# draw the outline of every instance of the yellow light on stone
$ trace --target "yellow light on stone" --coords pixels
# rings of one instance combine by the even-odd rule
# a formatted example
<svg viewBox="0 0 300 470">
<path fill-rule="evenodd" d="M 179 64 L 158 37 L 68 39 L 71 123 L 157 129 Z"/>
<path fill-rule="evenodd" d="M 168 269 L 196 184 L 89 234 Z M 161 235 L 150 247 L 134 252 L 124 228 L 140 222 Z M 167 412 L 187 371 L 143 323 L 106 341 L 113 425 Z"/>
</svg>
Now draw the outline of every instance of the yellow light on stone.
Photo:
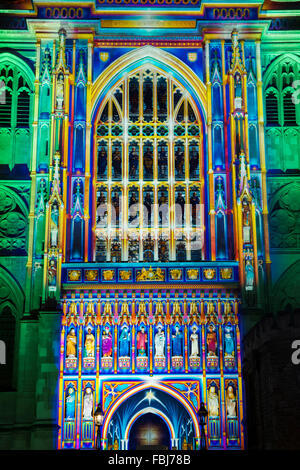
<svg viewBox="0 0 300 470">
<path fill-rule="evenodd" d="M 155 396 L 153 392 L 152 391 L 151 389 L 150 392 L 149 390 L 146 394 L 146 397 L 149 401 L 150 403 L 152 399 L 154 399 Z"/>
</svg>

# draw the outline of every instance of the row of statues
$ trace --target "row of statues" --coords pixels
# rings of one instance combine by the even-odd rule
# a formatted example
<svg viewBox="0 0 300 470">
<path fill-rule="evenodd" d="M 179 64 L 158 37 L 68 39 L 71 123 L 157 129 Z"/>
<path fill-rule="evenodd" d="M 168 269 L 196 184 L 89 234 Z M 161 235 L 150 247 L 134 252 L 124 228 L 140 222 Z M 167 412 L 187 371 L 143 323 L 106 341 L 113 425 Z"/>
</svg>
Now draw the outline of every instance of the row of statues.
<svg viewBox="0 0 300 470">
<path fill-rule="evenodd" d="M 87 387 L 84 392 L 83 399 L 83 411 L 82 416 L 83 420 L 93 420 L 94 403 L 93 390 L 89 387 Z M 75 411 L 76 397 L 76 393 L 73 387 L 69 387 L 66 395 L 65 402 L 65 416 L 66 420 L 71 420 L 75 419 Z"/>
<path fill-rule="evenodd" d="M 130 357 L 131 333 L 129 327 L 126 325 L 122 326 L 118 341 L 119 347 L 119 357 Z M 183 355 L 184 339 L 183 331 L 177 324 L 171 334 L 171 338 L 172 356 L 179 357 Z M 215 325 L 211 324 L 207 328 L 206 340 L 207 356 L 218 357 L 218 338 Z M 154 335 L 154 353 L 155 357 L 165 357 L 166 345 L 166 336 L 163 326 L 158 326 L 156 333 Z M 147 356 L 148 352 L 149 335 L 145 328 L 142 324 L 136 335 L 136 347 L 138 356 Z M 101 345 L 102 357 L 111 357 L 113 349 L 113 338 L 108 326 L 102 330 Z M 224 329 L 224 350 L 225 356 L 234 356 L 235 351 L 234 334 L 233 329 L 231 325 L 226 325 Z M 75 328 L 71 327 L 66 340 L 66 358 L 77 357 L 77 338 Z M 88 327 L 84 341 L 84 357 L 95 357 L 95 337 L 90 326 Z M 193 326 L 189 337 L 190 345 L 190 357 L 199 357 L 199 337 L 196 326 Z"/>
<path fill-rule="evenodd" d="M 215 385 L 211 385 L 208 391 L 207 398 L 208 404 L 209 418 L 218 418 L 220 415 L 220 403 L 218 391 Z M 226 410 L 227 418 L 237 418 L 237 402 L 236 393 L 233 386 L 229 385 L 227 389 L 225 394 L 225 398 Z"/>
</svg>

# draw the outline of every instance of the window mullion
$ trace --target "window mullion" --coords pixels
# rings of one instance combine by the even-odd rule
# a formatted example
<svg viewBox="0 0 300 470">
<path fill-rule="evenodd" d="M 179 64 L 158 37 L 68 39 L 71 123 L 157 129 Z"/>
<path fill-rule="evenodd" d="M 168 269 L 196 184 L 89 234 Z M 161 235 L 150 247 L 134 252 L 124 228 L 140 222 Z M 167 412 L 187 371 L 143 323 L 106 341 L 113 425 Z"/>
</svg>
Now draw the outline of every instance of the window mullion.
<svg viewBox="0 0 300 470">
<path fill-rule="evenodd" d="M 140 212 L 139 217 L 140 215 L 139 234 L 139 261 L 143 261 L 143 170 L 144 172 L 143 165 L 143 140 L 142 136 L 143 128 L 143 71 L 140 71 L 138 76 L 139 84 L 139 190 L 139 198 Z"/>
<path fill-rule="evenodd" d="M 12 167 L 14 167 L 16 162 L 15 158 L 16 154 L 15 150 L 16 146 L 16 133 L 17 115 L 18 93 L 18 75 L 16 67 L 15 67 L 13 71 L 13 79 L 12 94 L 11 115 L 11 124 L 12 146 Z"/>
<path fill-rule="evenodd" d="M 17 114 L 18 94 L 18 74 L 16 68 L 14 68 L 13 77 L 12 103 L 11 112 L 11 124 L 12 130 L 14 130 L 16 126 L 17 118 Z"/>
<path fill-rule="evenodd" d="M 123 261 L 128 261 L 128 205 L 129 201 L 128 192 L 128 183 L 129 177 L 128 170 L 129 166 L 128 147 L 128 108 L 127 104 L 128 88 L 128 79 L 126 78 L 123 83 L 123 97 L 122 101 L 123 105 L 123 114 L 122 118 L 123 124 L 123 162 L 122 169 L 124 177 L 123 192 L 123 209 L 122 213 L 123 219 L 122 230 L 123 234 L 122 241 L 122 257 Z"/>
<path fill-rule="evenodd" d="M 154 232 L 154 260 L 158 262 L 158 216 L 157 195 L 158 173 L 158 164 L 157 145 L 158 147 L 157 138 L 157 78 L 157 73 L 153 72 L 153 112 L 154 130 L 153 153 L 153 162 L 154 168 L 153 175 L 154 181 L 153 190 L 152 194 L 153 194 L 153 206 L 154 214 L 153 212 Z"/>
<path fill-rule="evenodd" d="M 174 151 L 174 112 L 173 114 L 174 107 L 173 92 L 172 87 L 173 83 L 169 76 L 168 81 L 168 111 L 169 133 L 169 193 L 168 197 L 169 207 L 170 245 L 170 260 L 175 260 L 175 243 L 174 220 L 175 215 L 174 212 L 174 182 L 175 178 Z"/>
</svg>

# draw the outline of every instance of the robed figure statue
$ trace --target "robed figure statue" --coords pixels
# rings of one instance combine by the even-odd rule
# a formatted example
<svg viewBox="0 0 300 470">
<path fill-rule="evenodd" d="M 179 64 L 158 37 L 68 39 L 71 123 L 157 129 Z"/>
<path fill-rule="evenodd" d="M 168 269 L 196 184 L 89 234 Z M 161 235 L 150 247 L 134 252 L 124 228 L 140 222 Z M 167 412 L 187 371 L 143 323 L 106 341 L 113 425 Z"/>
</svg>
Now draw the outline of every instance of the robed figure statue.
<svg viewBox="0 0 300 470">
<path fill-rule="evenodd" d="M 105 331 L 104 329 L 102 337 L 102 356 L 107 357 L 111 357 L 112 353 L 112 337 L 109 331 Z"/>
<path fill-rule="evenodd" d="M 129 355 L 129 346 L 130 340 L 128 328 L 127 326 L 124 326 L 120 335 L 119 342 L 119 349 L 120 357 L 128 357 Z"/>
<path fill-rule="evenodd" d="M 77 339 L 75 331 L 74 327 L 73 329 L 72 327 L 67 337 L 66 343 L 67 347 L 66 353 L 67 357 L 76 357 L 76 353 L 77 349 L 76 344 L 77 346 Z"/>
<path fill-rule="evenodd" d="M 176 325 L 175 329 L 175 333 L 172 337 L 172 350 L 173 356 L 182 356 L 182 342 L 183 336 L 180 330 L 178 325 Z"/>
<path fill-rule="evenodd" d="M 65 407 L 66 413 L 66 418 L 67 420 L 71 420 L 75 418 L 75 395 L 74 390 L 71 386 L 68 391 L 68 395 L 66 397 Z"/>
<path fill-rule="evenodd" d="M 158 331 L 155 336 L 155 357 L 165 357 L 165 337 L 164 332 L 160 326 L 158 329 Z"/>
<path fill-rule="evenodd" d="M 138 356 L 146 356 L 147 354 L 147 341 L 148 343 L 147 333 L 145 333 L 145 328 L 146 327 L 142 326 L 140 331 L 138 331 L 137 336 L 137 344 Z"/>
</svg>

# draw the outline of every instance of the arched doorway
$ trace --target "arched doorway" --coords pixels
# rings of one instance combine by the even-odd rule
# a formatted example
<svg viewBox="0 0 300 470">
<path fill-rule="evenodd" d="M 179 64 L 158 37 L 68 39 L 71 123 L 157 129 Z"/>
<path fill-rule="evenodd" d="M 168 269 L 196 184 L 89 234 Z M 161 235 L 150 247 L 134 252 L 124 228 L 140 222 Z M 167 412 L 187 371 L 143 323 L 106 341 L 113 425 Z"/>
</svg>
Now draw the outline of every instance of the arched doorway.
<svg viewBox="0 0 300 470">
<path fill-rule="evenodd" d="M 166 424 L 162 418 L 152 413 L 147 413 L 138 418 L 133 424 L 129 436 L 129 450 L 150 450 L 154 449 L 159 450 L 167 450 L 171 448 L 171 439 L 169 430 Z"/>
</svg>

